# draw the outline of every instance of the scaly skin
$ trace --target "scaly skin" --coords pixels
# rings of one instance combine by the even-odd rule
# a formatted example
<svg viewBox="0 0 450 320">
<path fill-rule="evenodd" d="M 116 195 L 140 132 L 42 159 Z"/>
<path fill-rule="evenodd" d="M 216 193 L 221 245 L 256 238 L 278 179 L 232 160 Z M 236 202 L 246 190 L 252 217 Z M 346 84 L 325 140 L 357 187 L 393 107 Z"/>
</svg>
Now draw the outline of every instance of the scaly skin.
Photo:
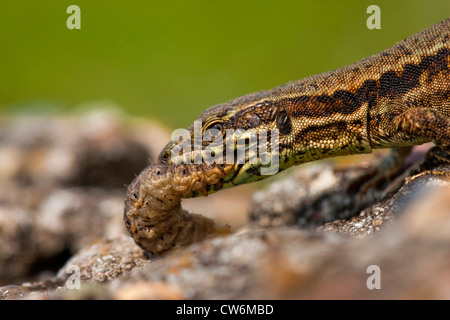
<svg viewBox="0 0 450 320">
<path fill-rule="evenodd" d="M 202 239 L 206 236 L 213 233 L 228 233 L 228 227 L 217 227 L 212 220 L 197 214 L 189 214 L 181 209 L 181 199 L 189 196 L 194 192 L 200 192 L 207 195 L 206 186 L 215 186 L 220 187 L 221 180 L 232 167 L 213 165 L 172 165 L 156 164 L 148 167 L 139 174 L 128 187 L 128 195 L 125 204 L 124 218 L 126 226 L 134 240 L 141 248 L 150 253 L 157 254 L 172 248 L 184 246 Z"/>
<path fill-rule="evenodd" d="M 317 75 L 268 90 L 244 96 L 210 108 L 197 119 L 202 122 L 202 134 L 213 127 L 224 134 L 227 129 L 243 129 L 248 134 L 254 133 L 259 137 L 261 133 L 276 129 L 279 133 L 279 172 L 294 165 L 330 157 L 370 152 L 376 148 L 394 148 L 400 155 L 395 159 L 401 160 L 411 146 L 432 141 L 443 150 L 448 150 L 450 142 L 450 18 L 409 38 L 378 54 L 341 69 Z M 146 170 L 153 172 L 162 166 L 172 171 L 179 167 L 171 153 L 179 141 L 171 141 L 160 154 L 160 165 L 143 170 L 147 177 L 137 177 L 141 184 L 145 182 L 146 187 L 141 189 L 141 198 L 151 194 L 161 187 L 160 194 L 176 199 L 214 192 L 224 188 L 266 178 L 260 174 L 261 160 L 254 164 L 224 163 L 222 173 L 214 183 L 199 180 L 203 188 L 192 188 L 181 193 L 173 191 L 177 174 L 168 175 L 163 184 L 155 183 Z M 131 235 L 135 234 L 140 222 L 133 225 L 133 220 L 150 211 L 165 212 L 165 207 L 156 203 L 145 206 L 131 198 L 135 187 L 131 184 L 124 215 L 132 222 Z M 145 250 L 152 252 L 153 248 L 143 244 L 146 235 L 135 241 Z M 219 165 L 198 164 L 204 173 Z M 199 152 L 203 155 L 208 143 L 204 141 Z M 195 134 L 193 126 L 188 129 L 193 142 Z M 274 144 L 270 138 L 266 146 L 270 152 Z M 193 160 L 195 151 L 187 156 Z M 225 135 L 225 142 L 232 138 Z M 195 164 L 186 166 L 194 168 Z"/>
</svg>

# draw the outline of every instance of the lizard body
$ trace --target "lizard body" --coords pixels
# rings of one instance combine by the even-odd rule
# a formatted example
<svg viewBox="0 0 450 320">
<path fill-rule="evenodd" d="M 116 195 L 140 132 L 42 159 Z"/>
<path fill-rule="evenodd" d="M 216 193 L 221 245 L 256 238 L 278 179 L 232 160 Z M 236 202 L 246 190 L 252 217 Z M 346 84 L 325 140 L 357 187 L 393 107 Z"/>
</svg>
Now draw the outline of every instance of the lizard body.
<svg viewBox="0 0 450 320">
<path fill-rule="evenodd" d="M 217 129 L 225 134 L 226 129 L 241 129 L 259 134 L 262 130 L 279 129 L 279 139 L 280 171 L 293 165 L 335 156 L 363 153 L 369 153 L 375 148 L 404 148 L 431 141 L 443 148 L 450 146 L 450 22 L 449 18 L 373 56 L 341 69 L 313 76 L 268 90 L 250 94 L 210 108 L 199 117 L 203 125 L 203 133 L 210 128 Z M 236 165 L 233 172 L 224 180 L 220 188 L 262 179 L 256 170 L 258 165 Z M 160 155 L 160 162 L 172 164 L 170 152 L 178 141 L 170 142 Z M 190 130 L 193 138 L 193 126 Z"/>
<path fill-rule="evenodd" d="M 258 144 L 259 149 L 278 150 L 275 154 L 279 162 L 279 169 L 283 170 L 293 165 L 335 156 L 370 152 L 376 148 L 394 148 L 394 162 L 399 162 L 413 145 L 433 141 L 443 153 L 445 159 L 450 143 L 450 19 L 447 19 L 380 53 L 344 68 L 303 79 L 266 91 L 250 94 L 210 108 L 199 117 L 201 137 L 223 137 L 216 146 L 216 139 L 203 139 L 196 150 L 196 123 L 188 129 L 190 148 L 178 148 L 185 138 L 177 138 L 169 142 L 160 154 L 159 163 L 148 166 L 130 184 L 125 202 L 124 219 L 126 227 L 136 243 L 146 252 L 156 254 L 201 240 L 211 234 L 222 234 L 230 231 L 225 227 L 219 227 L 211 220 L 200 215 L 192 215 L 182 209 L 181 199 L 215 192 L 225 188 L 265 178 L 260 171 L 266 165 L 260 154 L 251 154 L 251 134 L 261 137 L 265 132 L 268 139 L 262 145 Z M 209 164 L 207 150 L 217 152 L 227 150 L 229 141 L 233 155 L 244 149 L 245 159 L 257 162 L 219 161 Z M 244 144 L 234 143 L 235 136 L 228 131 L 241 130 L 246 139 Z M 385 160 L 384 174 L 399 165 Z M 201 154 L 201 163 L 179 163 L 179 159 L 186 160 L 194 159 Z"/>
</svg>

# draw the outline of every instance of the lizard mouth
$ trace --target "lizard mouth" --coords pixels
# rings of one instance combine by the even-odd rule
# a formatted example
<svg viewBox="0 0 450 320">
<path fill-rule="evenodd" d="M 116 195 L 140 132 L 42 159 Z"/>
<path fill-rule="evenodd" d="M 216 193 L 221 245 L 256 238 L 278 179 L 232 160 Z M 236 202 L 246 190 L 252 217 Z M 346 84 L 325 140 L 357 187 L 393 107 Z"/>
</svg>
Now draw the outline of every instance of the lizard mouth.
<svg viewBox="0 0 450 320">
<path fill-rule="evenodd" d="M 228 227 L 217 227 L 211 219 L 199 215 L 191 214 L 181 209 L 181 199 L 207 194 L 221 189 L 221 178 L 228 173 L 218 165 L 198 165 L 192 164 L 188 165 L 152 164 L 141 172 L 129 185 L 125 201 L 123 218 L 128 231 L 138 245 L 147 252 L 154 254 L 158 254 L 173 248 L 187 245 L 200 240 L 214 232 L 229 232 Z"/>
<path fill-rule="evenodd" d="M 245 131 L 239 133 L 238 136 L 229 136 L 218 143 L 194 143 L 185 145 L 185 148 L 179 146 L 183 143 L 180 139 L 170 141 L 163 149 L 158 158 L 159 163 L 171 165 L 188 164 L 205 164 L 209 165 L 216 164 L 221 165 L 229 173 L 222 179 L 222 187 L 225 188 L 260 180 L 269 175 L 277 174 L 278 170 L 279 157 L 278 148 L 278 138 L 275 143 L 271 140 L 261 141 L 260 136 L 257 131 Z"/>
<path fill-rule="evenodd" d="M 127 229 L 134 240 L 142 249 L 153 254 L 158 254 L 174 247 L 183 246 L 199 240 L 214 232 L 229 232 L 228 229 L 219 228 L 209 219 L 196 215 L 191 215 L 181 209 L 181 199 L 211 194 L 225 188 L 263 179 L 260 169 L 264 166 L 262 162 L 261 146 L 266 149 L 270 146 L 273 141 L 262 144 L 247 132 L 240 141 L 228 137 L 223 144 L 203 144 L 197 149 L 189 143 L 190 148 L 178 149 L 180 140 L 170 141 L 160 154 L 158 164 L 152 164 L 141 172 L 129 185 L 125 201 L 123 218 Z"/>
</svg>

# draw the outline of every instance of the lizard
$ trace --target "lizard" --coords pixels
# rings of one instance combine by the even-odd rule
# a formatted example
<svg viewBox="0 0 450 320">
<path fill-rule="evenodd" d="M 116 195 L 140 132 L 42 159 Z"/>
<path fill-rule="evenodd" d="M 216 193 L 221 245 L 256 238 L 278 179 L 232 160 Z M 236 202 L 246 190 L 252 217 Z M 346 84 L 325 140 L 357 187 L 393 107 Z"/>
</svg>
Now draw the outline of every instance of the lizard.
<svg viewBox="0 0 450 320">
<path fill-rule="evenodd" d="M 225 143 L 233 138 L 227 135 L 227 130 L 242 130 L 247 134 L 259 136 L 264 132 L 277 132 L 277 139 L 270 135 L 264 147 L 268 150 L 277 149 L 279 172 L 295 165 L 331 157 L 372 152 L 374 149 L 389 148 L 393 150 L 390 160 L 383 162 L 379 171 L 396 171 L 413 146 L 432 141 L 439 150 L 433 154 L 441 160 L 446 160 L 450 146 L 450 17 L 443 21 L 375 55 L 340 69 L 312 76 L 268 90 L 250 94 L 207 109 L 198 119 L 202 136 L 222 136 L 223 145 L 215 146 L 209 141 L 202 141 L 200 149 L 195 149 L 196 133 L 195 124 L 188 129 L 192 152 L 174 156 L 174 151 L 181 141 L 179 137 L 170 141 L 160 154 L 158 163 L 148 167 L 130 184 L 125 204 L 124 218 L 127 228 L 137 244 L 148 252 L 157 253 L 196 241 L 211 232 L 223 232 L 223 228 L 217 227 L 210 221 L 191 216 L 181 209 L 180 199 L 213 193 L 222 189 L 267 178 L 260 172 L 264 165 L 259 157 L 253 163 L 229 163 L 225 161 L 210 164 L 180 163 L 180 159 L 192 160 L 199 154 L 204 158 L 206 150 L 226 149 Z M 247 151 L 247 161 L 250 143 L 239 146 Z M 234 142 L 234 153 L 238 147 Z"/>
</svg>

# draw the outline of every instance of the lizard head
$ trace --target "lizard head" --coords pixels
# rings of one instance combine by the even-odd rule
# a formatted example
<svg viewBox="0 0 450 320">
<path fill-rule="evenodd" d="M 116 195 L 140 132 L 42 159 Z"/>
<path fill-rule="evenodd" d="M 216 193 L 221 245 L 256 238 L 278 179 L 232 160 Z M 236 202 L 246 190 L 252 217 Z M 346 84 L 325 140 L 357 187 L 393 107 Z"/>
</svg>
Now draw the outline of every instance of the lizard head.
<svg viewBox="0 0 450 320">
<path fill-rule="evenodd" d="M 218 163 L 229 173 L 222 181 L 223 187 L 228 187 L 258 180 L 277 173 L 282 169 L 291 165 L 288 161 L 289 145 L 293 142 L 291 116 L 285 108 L 277 103 L 276 97 L 265 92 L 260 92 L 229 101 L 229 102 L 211 107 L 202 114 L 193 125 L 179 135 L 175 135 L 162 151 L 159 157 L 159 162 L 168 164 L 191 163 Z"/>
</svg>

